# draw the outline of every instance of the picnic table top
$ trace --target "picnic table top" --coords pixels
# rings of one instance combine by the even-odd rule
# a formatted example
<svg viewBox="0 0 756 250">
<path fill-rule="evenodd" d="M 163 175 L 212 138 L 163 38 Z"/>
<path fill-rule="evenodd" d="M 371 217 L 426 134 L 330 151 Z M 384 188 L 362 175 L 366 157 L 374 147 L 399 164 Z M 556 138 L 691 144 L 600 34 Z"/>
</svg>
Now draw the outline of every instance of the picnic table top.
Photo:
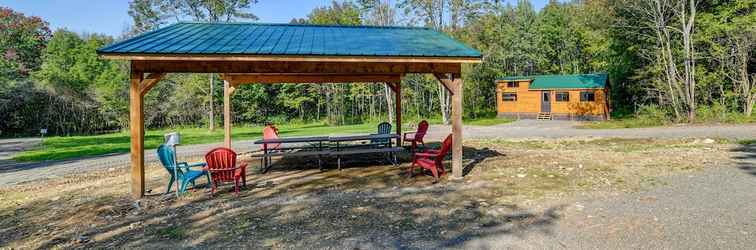
<svg viewBox="0 0 756 250">
<path fill-rule="evenodd" d="M 255 144 L 274 143 L 294 143 L 311 142 L 334 141 L 334 142 L 347 141 L 369 140 L 376 139 L 386 139 L 399 138 L 400 136 L 396 134 L 370 134 L 366 135 L 358 135 L 336 136 L 324 136 L 302 137 L 291 137 L 271 139 L 261 139 L 254 141 Z"/>
<path fill-rule="evenodd" d="M 314 136 L 310 137 L 288 137 L 284 138 L 268 139 L 261 139 L 254 141 L 255 144 L 272 143 L 294 143 L 309 142 L 313 142 L 328 141 L 329 137 L 327 136 Z"/>
<path fill-rule="evenodd" d="M 399 138 L 400 136 L 396 134 L 370 134 L 368 135 L 359 135 L 337 136 L 333 136 L 329 137 L 329 141 L 354 141 L 361 140 L 382 139 L 388 139 Z"/>
</svg>

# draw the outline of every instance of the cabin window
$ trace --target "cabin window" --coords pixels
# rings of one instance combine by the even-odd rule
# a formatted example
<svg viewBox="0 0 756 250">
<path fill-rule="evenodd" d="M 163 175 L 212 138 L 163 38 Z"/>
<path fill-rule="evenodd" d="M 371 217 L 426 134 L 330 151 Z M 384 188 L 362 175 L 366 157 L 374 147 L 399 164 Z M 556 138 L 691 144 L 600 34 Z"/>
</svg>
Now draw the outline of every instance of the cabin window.
<svg viewBox="0 0 756 250">
<path fill-rule="evenodd" d="M 519 82 L 507 82 L 507 87 L 510 88 L 519 88 Z"/>
<path fill-rule="evenodd" d="M 515 93 L 503 93 L 502 96 L 503 101 L 517 101 L 517 94 Z"/>
<path fill-rule="evenodd" d="M 557 92 L 556 95 L 556 101 L 559 102 L 568 102 L 569 100 L 569 92 Z"/>
<path fill-rule="evenodd" d="M 594 102 L 595 100 L 595 93 L 593 92 L 584 91 L 580 93 L 580 101 L 583 102 Z"/>
</svg>

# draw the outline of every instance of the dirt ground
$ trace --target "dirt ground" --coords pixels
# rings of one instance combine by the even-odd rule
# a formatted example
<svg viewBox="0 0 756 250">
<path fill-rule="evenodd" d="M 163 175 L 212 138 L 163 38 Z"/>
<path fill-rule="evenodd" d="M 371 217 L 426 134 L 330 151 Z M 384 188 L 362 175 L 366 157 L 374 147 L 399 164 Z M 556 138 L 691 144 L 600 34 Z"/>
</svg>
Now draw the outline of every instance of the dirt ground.
<svg viewBox="0 0 756 250">
<path fill-rule="evenodd" d="M 343 163 L 349 167 L 340 172 L 332 167 L 320 172 L 314 160 L 280 159 L 268 174 L 248 173 L 248 187 L 237 197 L 226 187 L 212 199 L 202 187 L 178 198 L 173 195 L 163 195 L 168 175 L 162 167 L 150 166 L 147 170 L 149 195 L 136 202 L 129 197 L 129 176 L 125 169 L 108 169 L 0 188 L 0 247 L 19 248 L 171 248 L 244 247 L 285 249 L 296 248 L 423 248 L 458 247 L 473 239 L 502 234 L 517 236 L 529 231 L 549 230 L 560 217 L 565 203 L 577 197 L 602 197 L 619 193 L 635 192 L 665 184 L 660 177 L 732 164 L 734 145 L 726 141 L 706 141 L 695 139 L 547 139 L 543 140 L 470 140 L 465 142 L 465 181 L 443 181 L 433 185 L 429 176 L 406 177 L 409 155 L 403 155 L 404 163 L 397 167 L 374 164 L 382 159 L 356 159 Z M 248 159 L 253 168 L 259 161 Z"/>
</svg>

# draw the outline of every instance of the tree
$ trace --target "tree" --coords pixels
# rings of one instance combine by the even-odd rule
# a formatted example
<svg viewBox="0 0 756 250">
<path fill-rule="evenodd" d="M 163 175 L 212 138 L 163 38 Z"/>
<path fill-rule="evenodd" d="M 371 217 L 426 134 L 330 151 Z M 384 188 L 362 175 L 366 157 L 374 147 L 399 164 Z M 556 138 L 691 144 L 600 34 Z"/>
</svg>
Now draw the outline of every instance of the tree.
<svg viewBox="0 0 756 250">
<path fill-rule="evenodd" d="M 696 54 L 694 41 L 697 0 L 664 0 L 636 1 L 624 0 L 619 2 L 619 8 L 624 8 L 629 17 L 625 20 L 638 23 L 625 23 L 625 28 L 633 29 L 638 36 L 649 39 L 656 45 L 649 51 L 644 51 L 646 59 L 654 62 L 647 69 L 653 72 L 653 67 L 658 67 L 663 79 L 656 83 L 662 83 L 663 88 L 658 88 L 669 98 L 672 109 L 677 120 L 682 120 L 684 112 L 689 123 L 695 121 L 696 105 Z"/>
<path fill-rule="evenodd" d="M 756 48 L 756 1 L 752 0 L 734 1 L 721 5 L 712 7 L 710 11 L 703 13 L 699 19 L 699 25 L 702 35 L 696 42 L 703 44 L 705 50 L 709 52 L 709 57 L 715 59 L 707 66 L 714 71 L 720 71 L 717 76 L 729 79 L 732 83 L 733 93 L 737 98 L 742 111 L 747 116 L 751 116 L 753 112 L 753 107 L 756 100 L 756 74 L 754 69 Z M 721 92 L 723 103 L 727 95 L 724 84 L 719 81 L 718 86 Z"/>
<path fill-rule="evenodd" d="M 47 23 L 38 17 L 28 17 L 21 13 L 16 12 L 8 8 L 0 7 L 0 81 L 19 79 L 28 76 L 30 72 L 36 70 L 42 62 L 41 55 L 45 47 L 47 42 L 51 38 L 51 33 Z"/>
<path fill-rule="evenodd" d="M 313 24 L 343 25 L 358 25 L 362 24 L 361 14 L 358 6 L 351 2 L 347 1 L 340 3 L 336 1 L 332 1 L 330 6 L 318 7 L 312 10 L 308 15 L 307 22 Z"/>
</svg>

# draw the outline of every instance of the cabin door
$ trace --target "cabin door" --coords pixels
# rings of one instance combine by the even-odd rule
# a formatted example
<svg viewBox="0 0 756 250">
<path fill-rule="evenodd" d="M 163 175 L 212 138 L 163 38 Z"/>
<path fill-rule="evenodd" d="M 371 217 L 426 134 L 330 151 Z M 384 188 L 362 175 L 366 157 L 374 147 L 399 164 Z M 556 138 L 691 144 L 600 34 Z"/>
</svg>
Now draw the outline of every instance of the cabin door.
<svg viewBox="0 0 756 250">
<path fill-rule="evenodd" d="M 550 95 L 550 91 L 544 91 L 542 92 L 541 105 L 541 112 L 544 113 L 549 113 L 551 112 Z"/>
</svg>

